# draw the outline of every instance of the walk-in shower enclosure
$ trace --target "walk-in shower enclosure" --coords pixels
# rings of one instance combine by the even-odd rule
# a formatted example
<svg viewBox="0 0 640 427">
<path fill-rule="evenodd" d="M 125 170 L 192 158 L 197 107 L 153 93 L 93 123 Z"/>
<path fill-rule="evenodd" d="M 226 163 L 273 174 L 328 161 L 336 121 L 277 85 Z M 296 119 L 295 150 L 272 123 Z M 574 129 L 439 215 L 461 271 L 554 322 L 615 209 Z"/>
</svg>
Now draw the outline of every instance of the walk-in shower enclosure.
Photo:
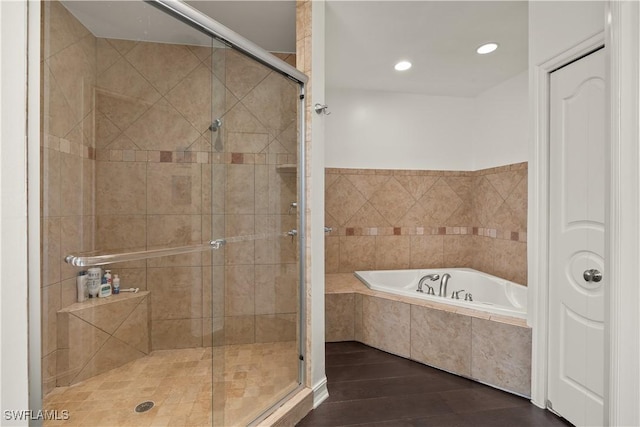
<svg viewBox="0 0 640 427">
<path fill-rule="evenodd" d="M 44 409 L 69 410 L 68 425 L 150 425 L 155 421 L 172 425 L 243 425 L 258 419 L 300 386 L 303 373 L 301 263 L 302 197 L 304 116 L 301 112 L 306 77 L 295 69 L 295 55 L 278 53 L 275 58 L 180 1 L 42 1 L 41 92 L 42 389 Z M 77 302 L 77 275 L 95 266 L 120 277 L 120 294 Z M 153 400 L 154 409 L 136 414 L 135 406 Z"/>
</svg>

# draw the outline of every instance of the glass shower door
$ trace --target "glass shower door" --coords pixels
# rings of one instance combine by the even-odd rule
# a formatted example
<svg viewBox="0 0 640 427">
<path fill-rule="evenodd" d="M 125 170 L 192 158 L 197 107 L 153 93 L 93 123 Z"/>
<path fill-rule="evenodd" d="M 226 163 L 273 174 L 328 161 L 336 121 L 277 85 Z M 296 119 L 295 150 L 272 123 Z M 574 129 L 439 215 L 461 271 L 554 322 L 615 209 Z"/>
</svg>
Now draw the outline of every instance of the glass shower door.
<svg viewBox="0 0 640 427">
<path fill-rule="evenodd" d="M 298 84 L 142 1 L 43 2 L 42 197 L 42 289 L 44 409 L 70 410 L 70 425 L 165 424 L 172 425 L 243 425 L 259 418 L 300 385 L 300 314 L 298 236 Z M 120 293 L 78 301 L 75 290 L 79 272 L 100 267 L 99 277 L 108 270 L 120 280 Z M 295 61 L 294 55 L 280 55 L 283 60 Z"/>
<path fill-rule="evenodd" d="M 43 335 L 44 409 L 69 410 L 69 425 L 136 425 L 163 421 L 171 425 L 211 425 L 213 404 L 212 372 L 220 368 L 212 358 L 210 321 L 205 302 L 211 299 L 205 250 L 210 251 L 210 159 L 212 39 L 144 2 L 69 2 L 43 1 L 42 180 Z M 79 271 L 100 268 L 99 278 L 108 270 L 121 281 L 119 293 L 78 301 L 75 282 Z"/>
<path fill-rule="evenodd" d="M 225 243 L 224 257 L 212 253 L 212 293 L 220 297 L 213 299 L 214 358 L 219 358 L 225 370 L 216 372 L 222 377 L 214 380 L 214 394 L 224 396 L 224 415 L 214 419 L 225 425 L 243 425 L 258 417 L 299 385 L 299 321 L 298 291 L 299 283 L 297 225 L 297 107 L 298 87 L 288 79 L 232 49 L 215 49 L 212 82 L 214 97 L 211 142 L 212 148 L 212 230 L 223 230 Z"/>
</svg>

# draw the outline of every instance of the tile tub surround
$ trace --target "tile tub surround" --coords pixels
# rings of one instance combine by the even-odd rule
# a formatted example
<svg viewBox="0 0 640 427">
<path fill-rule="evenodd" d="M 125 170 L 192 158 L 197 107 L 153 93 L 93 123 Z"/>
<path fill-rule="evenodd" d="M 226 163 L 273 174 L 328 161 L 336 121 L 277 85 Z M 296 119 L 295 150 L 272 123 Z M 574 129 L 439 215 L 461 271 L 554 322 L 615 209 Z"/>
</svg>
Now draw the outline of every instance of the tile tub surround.
<svg viewBox="0 0 640 427">
<path fill-rule="evenodd" d="M 474 172 L 351 169 L 325 169 L 325 224 L 334 230 L 325 237 L 325 264 L 327 273 L 344 273 L 361 270 L 454 267 L 470 267 L 526 286 L 527 192 L 527 163 L 519 163 Z"/>
<path fill-rule="evenodd" d="M 276 172 L 276 165 L 296 163 L 296 85 L 228 49 L 212 52 L 211 48 L 96 38 L 58 1 L 43 2 L 42 102 L 42 329 L 44 393 L 53 390 L 58 378 L 57 312 L 75 303 L 75 276 L 78 270 L 63 263 L 64 254 L 198 243 L 215 236 L 262 233 L 295 228 L 296 213 L 288 214 L 289 203 L 296 199 L 296 174 Z M 296 278 L 295 246 L 284 242 L 266 241 L 230 244 L 217 254 L 193 254 L 119 264 L 110 268 L 122 278 L 122 286 L 152 291 L 152 349 L 295 340 Z M 225 152 L 215 151 L 208 128 L 213 113 L 223 118 L 223 129 L 217 134 Z M 282 59 L 294 65 L 297 55 L 277 54 Z M 154 58 L 162 58 L 163 67 L 152 67 Z"/>
<path fill-rule="evenodd" d="M 531 331 L 525 320 L 490 314 L 465 308 L 449 306 L 370 290 L 352 274 L 328 274 L 326 278 L 325 329 L 326 342 L 358 341 L 373 347 L 506 390 L 524 396 L 530 396 L 531 356 Z"/>
</svg>

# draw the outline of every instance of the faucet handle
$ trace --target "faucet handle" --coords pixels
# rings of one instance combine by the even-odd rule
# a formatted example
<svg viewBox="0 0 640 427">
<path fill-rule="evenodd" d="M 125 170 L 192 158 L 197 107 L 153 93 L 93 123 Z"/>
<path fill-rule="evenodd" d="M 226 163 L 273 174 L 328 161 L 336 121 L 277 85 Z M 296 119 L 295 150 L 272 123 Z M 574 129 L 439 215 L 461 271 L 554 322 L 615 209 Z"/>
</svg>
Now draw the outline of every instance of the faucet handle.
<svg viewBox="0 0 640 427">
<path fill-rule="evenodd" d="M 465 296 L 465 301 L 473 301 L 472 296 L 472 294 L 470 293 L 466 293 Z"/>
<path fill-rule="evenodd" d="M 466 290 L 459 290 L 457 291 L 453 291 L 451 295 L 451 298 L 454 299 L 460 299 L 459 294 L 465 291 Z"/>
</svg>

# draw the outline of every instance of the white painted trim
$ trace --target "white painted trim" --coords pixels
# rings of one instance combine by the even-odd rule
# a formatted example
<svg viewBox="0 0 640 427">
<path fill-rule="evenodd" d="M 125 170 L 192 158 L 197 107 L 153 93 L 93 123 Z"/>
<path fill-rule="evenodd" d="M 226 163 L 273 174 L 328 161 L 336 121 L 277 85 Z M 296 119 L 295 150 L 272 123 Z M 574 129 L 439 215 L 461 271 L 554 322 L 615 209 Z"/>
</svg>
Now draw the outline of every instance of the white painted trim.
<svg viewBox="0 0 640 427">
<path fill-rule="evenodd" d="M 530 296 L 528 310 L 529 315 L 528 323 L 532 328 L 532 367 L 531 400 L 534 405 L 543 408 L 547 407 L 548 339 L 548 286 L 549 270 L 548 266 L 549 224 L 549 122 L 549 73 L 585 55 L 603 45 L 605 41 L 604 31 L 595 35 L 541 64 L 535 64 L 531 67 L 530 85 L 532 121 L 528 186 L 528 232 L 531 237 L 528 241 L 528 280 Z"/>
<path fill-rule="evenodd" d="M 313 408 L 315 409 L 329 397 L 327 385 L 327 381 L 326 377 L 313 387 Z"/>
<path fill-rule="evenodd" d="M 607 211 L 607 239 L 605 272 L 609 274 L 609 286 L 605 308 L 608 324 L 605 345 L 608 370 L 605 374 L 607 393 L 605 401 L 605 425 L 620 426 L 640 426 L 640 336 L 638 332 L 640 327 L 640 291 L 638 287 L 638 266 L 640 262 L 640 154 L 638 143 L 640 135 L 640 30 L 640 5 L 635 1 L 609 1 L 607 6 L 607 43 L 609 47 L 610 126 L 609 153 L 609 181 Z"/>
<path fill-rule="evenodd" d="M 3 127 L 3 109 L 6 108 L 0 95 L 0 135 L 2 135 Z M 2 344 L 2 332 L 3 314 L 4 310 L 0 302 L 0 344 Z M 7 60 L 4 55 L 0 55 L 0 82 L 2 82 L 4 72 L 3 71 L 2 64 Z M 2 273 L 2 266 L 5 261 L 5 257 L 3 255 L 3 249 L 0 243 L 0 278 Z M 0 350 L 0 386 L 3 382 L 2 361 L 2 353 Z M 0 411 L 3 407 L 4 409 L 2 392 L 0 389 Z M 0 190 L 4 190 L 2 175 L 0 172 Z M 3 200 L 0 196 L 0 215 L 2 215 Z M 0 47 L 2 44 L 3 34 L 0 29 Z M 3 12 L 0 6 L 0 23 L 2 22 Z M 0 216 L 0 233 L 1 235 L 3 226 Z M 2 145 L 0 142 L 0 159 L 2 159 Z M 0 285 L 0 301 L 2 301 L 2 289 Z"/>
<path fill-rule="evenodd" d="M 0 395 L 3 410 L 27 410 L 29 405 L 28 374 L 28 319 L 27 208 L 27 140 L 26 136 L 27 106 L 27 2 L 7 1 L 0 4 L 0 63 L 1 69 L 0 92 L 1 111 L 0 118 L 2 154 L 0 158 L 0 231 L 2 236 L 1 245 L 0 272 L 1 292 L 0 303 L 2 320 L 0 334 L 0 345 L 2 349 Z M 6 421 L 2 412 L 2 425 L 27 425 L 27 421 Z"/>
<path fill-rule="evenodd" d="M 306 338 L 311 341 L 311 375 L 309 379 L 314 391 L 314 405 L 324 400 L 326 396 L 316 394 L 326 380 L 325 369 L 325 302 L 324 219 L 324 175 L 325 159 L 324 155 L 325 125 L 326 116 L 311 112 L 311 141 L 307 156 L 309 181 L 307 184 L 309 188 L 307 213 L 309 220 L 307 228 L 310 232 L 310 239 L 308 244 L 310 259 L 309 285 L 310 299 L 310 332 Z M 311 37 L 311 62 L 313 71 L 308 73 L 311 78 L 309 96 L 311 105 L 318 103 L 325 104 L 325 75 L 324 71 L 325 57 L 325 10 L 326 4 L 324 0 L 316 0 L 311 3 L 312 32 Z"/>
</svg>

